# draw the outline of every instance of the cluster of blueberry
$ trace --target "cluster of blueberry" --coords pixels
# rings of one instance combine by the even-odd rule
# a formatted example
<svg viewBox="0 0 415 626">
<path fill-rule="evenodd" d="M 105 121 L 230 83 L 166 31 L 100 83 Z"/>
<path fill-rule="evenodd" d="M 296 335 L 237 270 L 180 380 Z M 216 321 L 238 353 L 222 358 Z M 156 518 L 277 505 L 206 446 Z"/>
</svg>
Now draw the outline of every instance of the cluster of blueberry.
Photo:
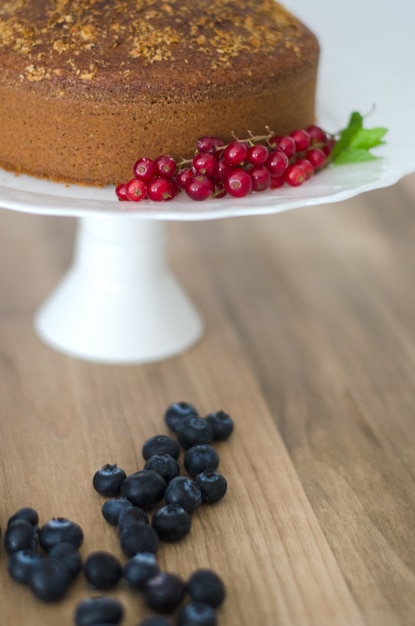
<svg viewBox="0 0 415 626">
<path fill-rule="evenodd" d="M 148 607 L 160 614 L 140 622 L 139 626 L 167 626 L 172 623 L 162 615 L 182 606 L 177 615 L 177 626 L 216 626 L 217 621 L 215 609 L 224 601 L 225 588 L 219 576 L 210 569 L 197 569 L 186 582 L 176 574 L 159 570 L 156 555 L 160 542 L 173 542 L 184 538 L 191 530 L 191 515 L 200 505 L 218 502 L 227 492 L 227 480 L 218 470 L 219 456 L 211 442 L 228 439 L 233 430 L 233 419 L 223 411 L 216 411 L 202 418 L 193 405 L 183 402 L 170 404 L 165 413 L 165 422 L 177 437 L 162 434 L 154 436 L 145 441 L 141 449 L 145 467 L 129 475 L 116 464 L 106 464 L 93 476 L 93 486 L 98 493 L 107 498 L 102 507 L 102 513 L 106 521 L 117 528 L 121 548 L 128 561 L 124 566 L 110 553 L 98 552 L 89 555 L 84 567 L 87 578 L 93 587 L 103 590 L 112 588 L 122 576 L 129 588 L 142 591 Z M 76 626 L 88 625 L 79 616 L 92 609 L 93 599 L 89 598 L 78 606 Z M 182 475 L 178 459 L 183 449 L 183 466 L 188 475 Z M 191 601 L 182 605 L 187 592 Z M 103 603 L 113 600 L 108 598 Z"/>
<path fill-rule="evenodd" d="M 171 404 L 165 412 L 165 422 L 177 437 L 158 435 L 147 440 L 142 447 L 145 468 L 127 476 L 117 465 L 105 465 L 92 477 L 95 490 L 107 498 L 102 507 L 102 513 L 106 521 L 118 528 L 121 550 L 128 559 L 124 566 L 116 556 L 103 550 L 90 553 L 83 562 L 79 551 L 84 539 L 83 529 L 76 523 L 64 517 L 52 518 L 40 527 L 38 511 L 30 507 L 21 508 L 9 518 L 4 539 L 5 549 L 8 555 L 8 572 L 15 581 L 28 586 L 39 600 L 49 603 L 61 600 L 66 594 L 71 584 L 82 570 L 91 588 L 104 592 L 113 588 L 122 578 L 130 589 L 142 591 L 147 605 L 158 614 L 141 621 L 138 626 L 170 626 L 171 622 L 164 615 L 182 606 L 177 613 L 177 626 L 217 626 L 216 609 L 225 599 L 225 587 L 219 576 L 212 570 L 205 568 L 195 570 L 186 582 L 176 574 L 160 571 L 156 557 L 160 542 L 181 540 L 191 529 L 191 514 L 203 503 L 215 503 L 225 496 L 228 481 L 217 471 L 219 456 L 211 442 L 228 439 L 233 430 L 233 422 L 230 416 L 222 411 L 213 412 L 202 419 L 192 404 L 180 402 Z M 118 599 L 104 594 L 85 599 L 76 606 L 74 619 L 76 626 L 108 626 L 121 623 L 125 610 Z M 188 475 L 180 475 L 179 457 L 183 449 L 183 468 Z M 190 602 L 182 603 L 187 593 Z M 151 518 L 148 512 L 154 508 Z"/>
<path fill-rule="evenodd" d="M 219 137 L 201 137 L 196 142 L 195 156 L 191 160 L 178 162 L 168 155 L 163 155 L 154 160 L 147 157 L 138 158 L 133 167 L 133 179 L 116 186 L 116 194 L 119 200 L 136 202 L 146 198 L 156 201 L 167 201 L 172 199 L 182 190 L 193 200 L 199 201 L 211 198 L 220 198 L 229 195 L 240 198 L 254 192 L 260 192 L 270 189 L 276 189 L 286 184 L 290 186 L 299 186 L 327 164 L 336 139 L 317 125 L 313 125 L 303 129 L 296 129 L 290 135 L 276 136 L 271 132 L 263 136 L 251 136 L 244 140 L 235 140 L 227 144 Z"/>
<path fill-rule="evenodd" d="M 17 582 L 28 585 L 32 590 L 36 597 L 45 602 L 54 602 L 63 598 L 72 582 L 82 569 L 83 565 L 79 550 L 85 536 L 80 526 L 74 522 L 65 518 L 53 518 L 39 528 L 39 517 L 37 511 L 30 507 L 25 507 L 18 510 L 8 521 L 4 542 L 6 552 L 9 556 L 8 565 L 9 574 Z"/>
<path fill-rule="evenodd" d="M 174 611 L 188 592 L 191 601 L 181 607 L 177 616 L 177 626 L 217 626 L 215 610 L 223 601 L 225 597 L 225 588 L 221 579 L 212 570 L 200 568 L 194 571 L 186 583 L 182 578 L 175 574 L 159 571 L 154 555 L 142 552 L 137 554 L 130 563 L 130 574 L 135 570 L 134 585 L 132 585 L 132 577 L 128 578 L 132 589 L 143 590 L 148 604 L 158 613 L 140 621 L 139 626 L 171 626 L 171 621 L 165 614 Z M 86 598 L 77 605 L 75 613 L 75 626 L 107 626 L 120 624 L 124 616 L 124 609 L 122 603 L 117 598 L 107 595 L 102 595 Z"/>
<path fill-rule="evenodd" d="M 147 571 L 148 583 L 146 587 L 146 597 L 151 599 L 157 605 L 159 613 L 143 619 L 138 626 L 171 626 L 171 620 L 163 614 L 174 610 L 183 599 L 187 592 L 192 600 L 183 606 L 178 614 L 177 626 L 216 626 L 215 609 L 223 602 L 225 595 L 225 589 L 221 580 L 215 573 L 208 569 L 200 569 L 193 571 L 186 584 L 179 576 L 165 572 L 154 574 L 155 564 L 147 560 Z M 114 597 L 103 595 L 87 598 L 77 605 L 75 615 L 75 626 L 104 626 L 117 625 L 122 621 L 124 614 L 124 608 L 120 601 Z M 144 572 L 146 553 L 140 553 L 136 556 L 141 558 L 141 572 Z"/>
</svg>

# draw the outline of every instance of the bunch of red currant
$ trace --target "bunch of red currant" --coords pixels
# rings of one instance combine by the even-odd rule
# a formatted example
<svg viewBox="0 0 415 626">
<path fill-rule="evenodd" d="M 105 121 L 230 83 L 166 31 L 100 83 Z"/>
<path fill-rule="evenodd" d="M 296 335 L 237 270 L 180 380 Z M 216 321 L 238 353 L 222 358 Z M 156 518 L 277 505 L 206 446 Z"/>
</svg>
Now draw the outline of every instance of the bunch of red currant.
<svg viewBox="0 0 415 626">
<path fill-rule="evenodd" d="M 121 200 L 133 201 L 137 202 L 146 198 L 155 201 L 167 201 L 173 199 L 180 191 L 184 191 L 191 199 L 199 201 L 211 198 L 221 198 L 228 194 L 234 197 L 243 197 L 252 192 L 260 192 L 270 189 L 275 189 L 287 184 L 291 186 L 299 186 L 327 164 L 330 153 L 335 143 L 335 138 L 318 126 L 312 125 L 307 128 L 293 131 L 290 135 L 276 136 L 270 132 L 263 136 L 251 136 L 245 140 L 236 139 L 227 144 L 217 137 L 201 137 L 196 142 L 195 156 L 189 160 L 184 160 L 178 163 L 172 157 L 163 155 L 154 160 L 146 157 L 139 158 L 135 163 L 133 169 L 133 177 L 129 182 L 120 184 L 116 188 L 117 197 Z"/>
</svg>

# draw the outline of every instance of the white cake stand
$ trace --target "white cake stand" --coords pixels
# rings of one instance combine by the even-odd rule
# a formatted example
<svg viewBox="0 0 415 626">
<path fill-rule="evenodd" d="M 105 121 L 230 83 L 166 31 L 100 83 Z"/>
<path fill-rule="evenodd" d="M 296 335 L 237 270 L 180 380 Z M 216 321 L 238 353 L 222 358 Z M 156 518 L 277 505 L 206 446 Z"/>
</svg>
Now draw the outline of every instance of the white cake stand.
<svg viewBox="0 0 415 626">
<path fill-rule="evenodd" d="M 411 27 L 415 19 L 415 4 L 397 0 L 393 5 L 377 6 L 375 12 L 368 0 L 352 0 L 336 7 L 335 14 L 328 14 L 325 0 L 288 0 L 284 3 L 313 29 L 322 44 L 317 110 L 319 122 L 328 130 L 335 131 L 344 126 L 351 111 L 369 112 L 375 107 L 366 125 L 388 126 L 387 144 L 380 149 L 381 159 L 367 164 L 331 168 L 321 173 L 302 187 L 255 194 L 241 200 L 228 198 L 197 203 L 181 196 L 168 203 L 119 203 L 112 188 L 100 189 L 61 185 L 0 171 L 0 206 L 7 209 L 54 216 L 71 216 L 79 221 L 72 266 L 35 315 L 35 329 L 48 345 L 65 354 L 91 361 L 116 364 L 142 363 L 165 359 L 184 351 L 199 339 L 203 331 L 202 318 L 170 270 L 166 252 L 167 222 L 174 220 L 202 220 L 266 214 L 349 199 L 357 194 L 391 185 L 415 170 L 415 125 L 413 121 L 413 104 L 415 100 L 415 81 L 411 80 L 415 47 Z"/>
</svg>

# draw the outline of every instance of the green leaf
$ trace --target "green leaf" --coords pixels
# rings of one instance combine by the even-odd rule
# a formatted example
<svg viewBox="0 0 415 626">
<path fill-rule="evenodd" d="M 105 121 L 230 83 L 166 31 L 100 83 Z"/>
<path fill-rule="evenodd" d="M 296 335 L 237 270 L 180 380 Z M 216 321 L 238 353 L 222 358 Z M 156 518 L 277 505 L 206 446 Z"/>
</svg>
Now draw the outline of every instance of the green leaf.
<svg viewBox="0 0 415 626">
<path fill-rule="evenodd" d="M 341 152 L 347 148 L 354 137 L 363 127 L 363 116 L 357 112 L 353 112 L 350 117 L 347 125 L 344 129 L 340 131 L 339 136 L 333 149 L 330 157 L 334 160 Z"/>
<path fill-rule="evenodd" d="M 353 112 L 350 117 L 347 126 L 338 133 L 336 142 L 330 156 L 329 160 L 335 164 L 346 164 L 370 161 L 378 158 L 370 152 L 372 149 L 384 144 L 383 139 L 388 130 L 383 127 L 375 127 L 371 129 L 367 129 L 363 127 L 364 118 L 359 112 Z"/>
<path fill-rule="evenodd" d="M 359 130 L 363 128 L 363 117 L 360 113 L 355 111 L 351 114 L 347 125 L 340 133 L 340 137 L 347 139 L 353 136 Z"/>
<path fill-rule="evenodd" d="M 367 150 L 363 149 L 348 147 L 339 154 L 336 157 L 333 161 L 333 165 L 340 165 L 354 163 L 364 162 L 376 160 L 378 157 L 374 155 Z"/>
<path fill-rule="evenodd" d="M 369 150 L 385 143 L 382 139 L 387 132 L 387 129 L 382 127 L 376 127 L 371 129 L 367 129 L 361 128 L 352 138 L 349 145 L 354 148 L 359 148 Z"/>
</svg>

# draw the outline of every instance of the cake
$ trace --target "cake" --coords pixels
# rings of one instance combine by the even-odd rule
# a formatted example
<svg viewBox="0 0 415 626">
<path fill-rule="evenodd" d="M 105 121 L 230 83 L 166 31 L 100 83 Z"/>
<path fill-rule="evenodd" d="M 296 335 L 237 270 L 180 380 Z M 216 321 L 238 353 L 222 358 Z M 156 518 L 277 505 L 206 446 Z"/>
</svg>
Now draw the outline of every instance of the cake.
<svg viewBox="0 0 415 626">
<path fill-rule="evenodd" d="M 227 140 L 235 136 L 243 138 L 247 133 L 262 134 L 267 126 L 278 135 L 314 123 L 315 91 L 320 46 L 314 34 L 275 0 L 92 0 L 3 0 L 0 9 L 0 166 L 7 170 L 62 182 L 104 186 L 130 178 L 133 162 L 140 156 L 156 157 L 160 154 L 170 154 L 176 158 L 189 156 L 198 136 L 215 135 Z"/>
</svg>

